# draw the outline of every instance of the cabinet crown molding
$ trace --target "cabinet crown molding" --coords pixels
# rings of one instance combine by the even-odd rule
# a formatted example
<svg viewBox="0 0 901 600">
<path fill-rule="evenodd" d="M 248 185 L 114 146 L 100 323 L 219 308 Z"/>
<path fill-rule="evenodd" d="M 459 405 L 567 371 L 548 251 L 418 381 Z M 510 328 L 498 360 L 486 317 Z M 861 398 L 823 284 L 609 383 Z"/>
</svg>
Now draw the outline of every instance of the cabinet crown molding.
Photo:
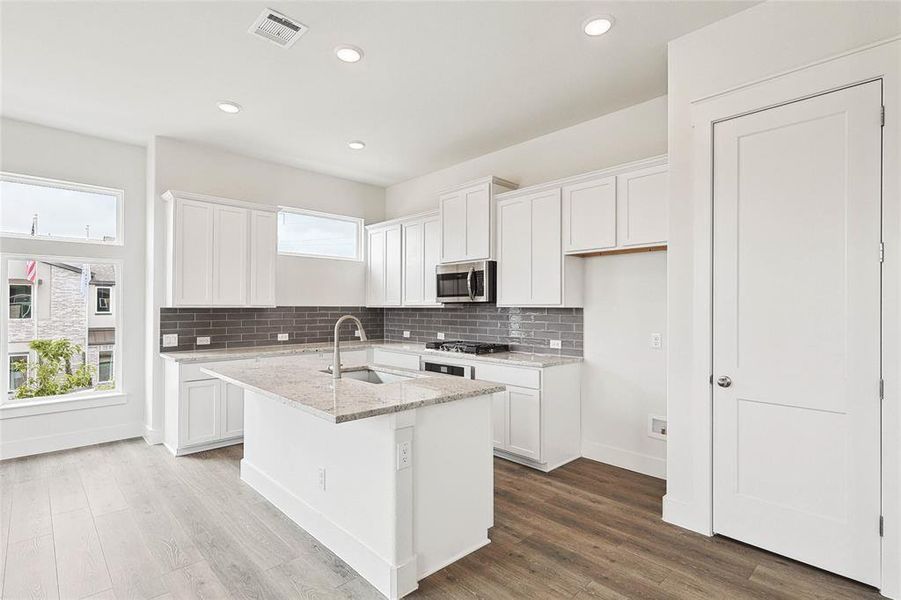
<svg viewBox="0 0 901 600">
<path fill-rule="evenodd" d="M 440 190 L 438 195 L 441 195 L 463 189 L 488 183 L 497 185 L 515 190 L 520 186 L 518 184 L 495 176 L 487 176 L 451 186 Z"/>
<path fill-rule="evenodd" d="M 165 202 L 170 202 L 176 199 L 190 200 L 225 205 L 267 212 L 277 213 L 280 207 L 276 206 L 232 199 L 210 195 L 174 190 L 168 190 L 160 196 Z"/>
<path fill-rule="evenodd" d="M 497 194 L 495 199 L 500 200 L 528 195 L 534 193 L 597 179 L 602 177 L 613 176 L 645 168 L 663 165 L 667 164 L 667 155 L 665 154 L 621 164 L 589 172 L 550 181 Z"/>
<path fill-rule="evenodd" d="M 365 229 L 376 229 L 393 225 L 406 223 L 411 221 L 439 216 L 438 208 L 433 210 L 425 211 L 399 217 L 392 219 L 365 225 Z"/>
</svg>

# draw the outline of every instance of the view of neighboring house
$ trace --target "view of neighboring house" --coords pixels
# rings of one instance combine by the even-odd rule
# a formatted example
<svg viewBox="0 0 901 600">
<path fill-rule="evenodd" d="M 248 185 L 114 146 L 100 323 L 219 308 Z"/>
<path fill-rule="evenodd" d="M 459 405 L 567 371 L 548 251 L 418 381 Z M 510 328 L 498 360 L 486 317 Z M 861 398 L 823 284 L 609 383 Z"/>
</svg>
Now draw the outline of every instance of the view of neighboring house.
<svg viewBox="0 0 901 600">
<path fill-rule="evenodd" d="M 9 300 L 9 324 L 8 351 L 9 369 L 8 390 L 10 394 L 25 381 L 26 375 L 15 368 L 15 364 L 26 362 L 33 364 L 38 360 L 35 353 L 28 345 L 35 339 L 67 339 L 81 347 L 83 352 L 72 365 L 73 370 L 85 361 L 93 367 L 93 385 L 108 384 L 114 380 L 114 355 L 116 332 L 116 275 L 114 266 L 107 264 L 80 265 L 47 261 L 10 260 L 8 268 Z"/>
</svg>

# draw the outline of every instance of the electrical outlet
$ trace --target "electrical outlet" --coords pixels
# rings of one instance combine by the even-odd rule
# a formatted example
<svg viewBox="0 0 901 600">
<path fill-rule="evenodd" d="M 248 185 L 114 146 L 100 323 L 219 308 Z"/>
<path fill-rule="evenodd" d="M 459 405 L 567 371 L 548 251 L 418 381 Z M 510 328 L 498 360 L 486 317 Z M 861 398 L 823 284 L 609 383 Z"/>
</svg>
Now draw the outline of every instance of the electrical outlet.
<svg viewBox="0 0 901 600">
<path fill-rule="evenodd" d="M 653 349 L 660 349 L 662 346 L 662 335 L 659 333 L 652 333 L 650 337 L 650 347 Z"/>
<path fill-rule="evenodd" d="M 667 430 L 667 421 L 665 417 L 659 416 L 649 415 L 648 422 L 648 436 L 656 439 L 666 440 Z"/>
<path fill-rule="evenodd" d="M 359 329 L 356 329 L 354 333 L 355 337 L 360 338 L 362 337 Z"/>
<path fill-rule="evenodd" d="M 163 347 L 173 347 L 178 345 L 178 334 L 166 334 L 162 336 L 162 343 Z"/>
<path fill-rule="evenodd" d="M 550 340 L 549 342 L 551 350 L 552 349 L 561 349 L 562 345 L 561 340 Z"/>
<path fill-rule="evenodd" d="M 397 469 L 398 471 L 409 468 L 412 464 L 412 448 L 411 441 L 404 441 L 397 444 Z"/>
<path fill-rule="evenodd" d="M 279 333 L 277 336 L 277 340 L 280 341 L 288 341 L 289 339 L 289 334 L 287 333 Z"/>
<path fill-rule="evenodd" d="M 445 339 L 445 335 L 443 332 L 439 332 L 436 334 L 436 338 L 439 340 L 443 340 Z"/>
<path fill-rule="evenodd" d="M 198 336 L 196 339 L 195 344 L 199 346 L 200 345 L 209 345 L 210 343 L 210 337 L 208 336 Z"/>
<path fill-rule="evenodd" d="M 403 337 L 406 338 L 410 338 L 411 334 L 411 332 L 409 331 L 403 331 Z"/>
<path fill-rule="evenodd" d="M 318 469 L 318 484 L 321 491 L 326 491 L 326 470 L 323 466 Z"/>
</svg>

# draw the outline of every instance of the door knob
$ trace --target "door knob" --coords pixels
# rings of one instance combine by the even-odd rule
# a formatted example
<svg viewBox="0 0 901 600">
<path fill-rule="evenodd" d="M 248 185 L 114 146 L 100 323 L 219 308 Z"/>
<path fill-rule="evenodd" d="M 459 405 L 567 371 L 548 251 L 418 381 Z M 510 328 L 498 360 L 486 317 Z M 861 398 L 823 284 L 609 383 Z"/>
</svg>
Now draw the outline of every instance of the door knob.
<svg viewBox="0 0 901 600">
<path fill-rule="evenodd" d="M 727 388 L 731 386 L 732 385 L 732 381 L 730 377 L 726 376 L 722 376 L 717 379 L 717 383 L 720 387 Z"/>
</svg>

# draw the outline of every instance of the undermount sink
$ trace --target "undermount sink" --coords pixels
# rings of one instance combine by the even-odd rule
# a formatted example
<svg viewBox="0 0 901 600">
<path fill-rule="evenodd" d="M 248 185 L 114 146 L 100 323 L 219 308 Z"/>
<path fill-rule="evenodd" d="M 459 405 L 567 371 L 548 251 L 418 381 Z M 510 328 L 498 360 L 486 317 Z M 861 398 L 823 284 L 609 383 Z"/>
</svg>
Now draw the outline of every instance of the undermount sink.
<svg viewBox="0 0 901 600">
<path fill-rule="evenodd" d="M 414 378 L 414 375 L 403 375 L 367 368 L 358 368 L 342 369 L 341 374 L 341 378 L 352 379 L 373 384 L 393 383 Z M 331 373 L 331 370 L 325 370 L 326 373 Z"/>
</svg>

